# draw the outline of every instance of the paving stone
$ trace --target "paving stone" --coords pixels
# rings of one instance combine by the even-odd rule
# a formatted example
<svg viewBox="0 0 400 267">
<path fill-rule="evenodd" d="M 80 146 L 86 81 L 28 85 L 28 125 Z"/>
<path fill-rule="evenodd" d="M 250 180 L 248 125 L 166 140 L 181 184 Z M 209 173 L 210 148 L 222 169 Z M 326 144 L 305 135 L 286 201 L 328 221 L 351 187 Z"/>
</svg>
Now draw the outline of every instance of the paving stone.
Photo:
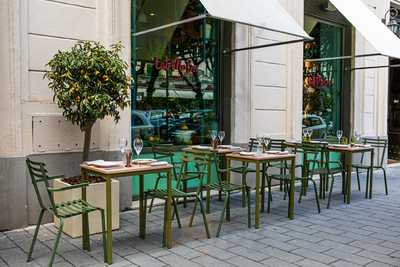
<svg viewBox="0 0 400 267">
<path fill-rule="evenodd" d="M 387 255 L 393 253 L 395 250 L 378 245 L 372 244 L 365 242 L 360 241 L 356 241 L 349 244 L 356 247 L 362 248 L 369 251 L 373 251 L 381 254 L 385 254 Z"/>
<path fill-rule="evenodd" d="M 320 253 L 314 252 L 313 251 L 301 248 L 302 249 L 299 249 L 292 251 L 292 253 L 303 256 L 303 257 L 317 261 L 322 263 L 329 264 L 337 260 L 337 258 Z"/>
<path fill-rule="evenodd" d="M 362 249 L 358 247 L 355 247 L 353 246 L 340 243 L 334 242 L 330 240 L 325 240 L 318 243 L 318 245 L 319 245 L 330 248 L 331 249 L 343 251 L 343 252 L 353 254 L 351 253 L 356 253 L 362 251 Z"/>
<path fill-rule="evenodd" d="M 391 265 L 380 262 L 375 261 L 370 263 L 364 266 L 368 267 L 397 267 L 400 265 Z"/>
<path fill-rule="evenodd" d="M 295 254 L 286 252 L 282 250 L 270 247 L 268 247 L 264 250 L 266 254 L 272 257 L 275 257 L 290 263 L 293 263 L 299 261 L 303 259 L 303 257 L 296 255 Z"/>
<path fill-rule="evenodd" d="M 197 247 L 196 250 L 202 253 L 216 258 L 222 260 L 226 260 L 230 258 L 235 256 L 234 254 L 228 251 L 223 250 L 210 245 L 205 245 L 207 246 Z"/>
<path fill-rule="evenodd" d="M 159 258 L 159 260 L 160 260 L 167 264 L 171 266 L 182 267 L 197 267 L 201 266 L 200 264 L 190 261 L 183 257 L 180 257 L 176 255 L 171 254 Z"/>
<path fill-rule="evenodd" d="M 5 249 L 0 251 L 0 258 L 9 266 L 22 266 L 20 267 L 27 266 L 35 266 L 33 267 L 40 266 L 40 265 L 32 261 L 33 262 L 28 263 L 26 262 L 27 258 L 27 254 L 24 253 L 21 249 L 17 248 L 8 248 L 10 249 Z"/>
<path fill-rule="evenodd" d="M 92 257 L 87 254 L 81 250 L 75 250 L 73 251 L 67 252 L 62 255 L 64 259 L 72 264 L 72 265 L 77 266 L 81 266 L 94 264 L 98 264 L 99 262 L 97 261 Z"/>
<path fill-rule="evenodd" d="M 256 261 L 260 261 L 264 260 L 270 256 L 263 253 L 262 249 L 258 250 L 250 249 L 245 247 L 239 246 L 234 247 L 229 249 L 228 250 L 233 253 L 250 259 Z"/>
<path fill-rule="evenodd" d="M 341 249 L 341 248 L 338 248 L 330 250 L 324 252 L 324 254 L 332 256 L 346 261 L 351 263 L 363 265 L 370 263 L 373 260 L 353 254 L 352 255 L 351 251 L 346 251 Z"/>
<path fill-rule="evenodd" d="M 253 261 L 247 258 L 240 256 L 236 256 L 234 257 L 229 259 L 226 261 L 236 266 L 243 267 L 241 266 L 252 267 L 260 267 L 264 266 L 264 265 L 255 261 Z"/>
<path fill-rule="evenodd" d="M 143 253 L 135 253 L 137 254 L 133 254 L 126 257 L 127 260 L 135 264 L 135 265 L 149 267 L 155 267 L 164 266 L 167 264 L 155 258 Z"/>
<path fill-rule="evenodd" d="M 5 235 L 1 236 L 0 237 L 0 250 L 7 249 L 11 248 L 16 247 L 16 244 Z"/>
<path fill-rule="evenodd" d="M 296 249 L 300 247 L 291 244 L 291 243 L 282 241 L 265 238 L 257 241 L 259 242 L 272 247 L 280 249 L 286 251 L 291 251 Z"/>
<path fill-rule="evenodd" d="M 305 260 L 302 260 L 298 262 L 296 262 L 297 265 L 307 267 L 325 267 L 330 266 L 319 262 L 308 259 L 303 259 Z"/>
<path fill-rule="evenodd" d="M 198 257 L 202 255 L 204 255 L 192 248 L 187 247 L 180 245 L 182 246 L 176 246 L 170 249 L 169 252 L 171 252 L 175 254 L 183 257 L 187 259 L 190 259 Z"/>
<path fill-rule="evenodd" d="M 399 259 L 386 255 L 380 254 L 376 252 L 364 250 L 357 255 L 364 257 L 380 262 L 393 265 L 399 265 Z"/>
<path fill-rule="evenodd" d="M 222 261 L 215 258 L 211 257 L 207 255 L 204 255 L 193 259 L 192 261 L 199 264 L 203 266 L 212 267 L 230 267 L 235 266 L 224 261 Z"/>
<path fill-rule="evenodd" d="M 340 267 L 358 267 L 363 265 L 360 265 L 353 263 L 348 262 L 341 260 L 338 261 L 333 263 L 332 262 L 331 266 Z"/>
<path fill-rule="evenodd" d="M 280 267 L 293 267 L 298 266 L 291 263 L 286 262 L 277 258 L 271 257 L 270 258 L 261 262 L 264 266 L 275 267 L 279 266 Z"/>
</svg>

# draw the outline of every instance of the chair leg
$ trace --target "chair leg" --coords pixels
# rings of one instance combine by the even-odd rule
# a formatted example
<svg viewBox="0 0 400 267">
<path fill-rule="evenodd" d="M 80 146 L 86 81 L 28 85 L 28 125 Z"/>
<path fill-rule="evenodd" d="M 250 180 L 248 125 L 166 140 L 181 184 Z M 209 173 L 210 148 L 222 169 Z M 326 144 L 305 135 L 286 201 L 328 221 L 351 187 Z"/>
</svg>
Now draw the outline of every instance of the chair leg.
<svg viewBox="0 0 400 267">
<path fill-rule="evenodd" d="M 267 175 L 267 179 L 266 177 L 268 184 L 268 198 L 267 209 L 267 213 L 270 213 L 270 208 L 272 200 L 272 196 L 271 185 L 272 181 Z"/>
<path fill-rule="evenodd" d="M 304 182 L 302 179 L 301 183 L 301 187 L 299 196 L 298 203 L 301 203 L 303 194 L 304 192 Z"/>
<path fill-rule="evenodd" d="M 58 233 L 56 238 L 55 243 L 50 260 L 49 265 L 50 266 L 52 266 L 55 258 L 59 242 L 62 234 L 64 223 L 63 219 L 61 217 L 60 220 L 60 224 Z"/>
<path fill-rule="evenodd" d="M 361 191 L 360 179 L 359 174 L 359 168 L 356 168 L 357 181 L 358 185 L 358 190 Z"/>
<path fill-rule="evenodd" d="M 251 228 L 251 191 L 250 187 L 246 187 L 247 200 L 248 212 L 248 228 Z"/>
<path fill-rule="evenodd" d="M 188 190 L 187 187 L 187 181 L 183 181 L 183 190 L 186 194 Z M 183 202 L 183 207 L 186 208 L 187 206 L 187 199 L 185 196 Z"/>
<path fill-rule="evenodd" d="M 318 211 L 319 214 L 321 212 L 320 207 L 318 196 L 317 186 L 315 181 L 313 179 L 309 179 L 312 181 L 314 188 L 315 195 Z"/>
<path fill-rule="evenodd" d="M 176 215 L 178 226 L 179 228 L 183 228 L 182 227 L 178 211 L 176 200 L 174 198 L 172 199 L 174 210 L 174 212 Z"/>
<path fill-rule="evenodd" d="M 87 223 L 83 223 L 82 235 L 82 239 L 83 249 L 89 252 L 91 251 L 90 240 L 89 220 L 89 214 L 86 213 L 81 215 L 82 217 L 82 222 L 85 215 L 87 218 Z"/>
<path fill-rule="evenodd" d="M 331 177 L 331 186 L 329 192 L 328 198 L 327 209 L 331 208 L 330 207 L 331 198 L 334 184 L 334 179 L 335 179 L 333 175 Z"/>
<path fill-rule="evenodd" d="M 207 238 L 211 238 L 209 231 L 207 220 L 204 207 L 202 201 L 202 200 L 197 197 L 195 198 L 198 198 L 203 219 L 203 221 L 205 228 L 207 236 Z"/>
<path fill-rule="evenodd" d="M 369 187 L 370 173 L 370 169 L 368 169 L 367 172 L 366 181 L 366 185 L 365 198 L 368 198 Z"/>
<path fill-rule="evenodd" d="M 216 235 L 216 237 L 219 237 L 223 222 L 224 222 L 225 212 L 226 209 L 228 205 L 228 201 L 229 197 L 227 193 L 226 192 L 224 198 L 225 196 L 224 204 L 220 217 L 220 219 Z"/>
<path fill-rule="evenodd" d="M 166 221 L 167 215 L 167 202 L 165 199 L 164 210 L 164 216 L 163 231 L 163 239 L 162 241 L 163 247 L 166 247 L 166 223 L 167 219 Z"/>
<path fill-rule="evenodd" d="M 283 183 L 284 187 L 284 198 L 282 199 L 286 200 L 288 192 L 287 183 L 287 182 L 285 179 Z"/>
<path fill-rule="evenodd" d="M 155 197 L 152 197 L 151 202 L 150 204 L 148 213 L 151 213 Z M 161 179 L 161 175 L 160 177 L 159 175 L 156 181 L 155 186 L 155 187 L 153 188 L 158 189 L 158 186 Z"/>
<path fill-rule="evenodd" d="M 386 195 L 388 195 L 388 191 L 387 178 L 386 172 L 385 168 L 382 167 L 384 178 L 385 191 Z"/>
<path fill-rule="evenodd" d="M 105 214 L 103 209 L 99 209 L 99 210 L 101 214 L 102 233 L 103 248 L 104 258 L 104 262 L 108 261 L 107 260 L 108 254 L 107 256 L 106 239 L 105 220 Z"/>
<path fill-rule="evenodd" d="M 27 262 L 30 262 L 32 259 L 32 255 L 34 248 L 37 237 L 41 223 L 44 213 L 47 210 L 43 209 L 40 212 L 38 220 L 34 234 L 31 246 L 29 252 Z"/>
<path fill-rule="evenodd" d="M 193 223 L 194 218 L 196 211 L 198 200 L 199 199 L 201 199 L 201 195 L 198 199 L 198 197 L 195 198 L 195 201 L 191 217 L 189 223 L 189 227 L 191 227 Z"/>
<path fill-rule="evenodd" d="M 246 176 L 247 174 L 245 170 L 242 174 L 242 186 L 245 186 L 246 184 Z M 242 206 L 244 209 L 245 205 L 245 189 L 242 189 Z"/>
</svg>

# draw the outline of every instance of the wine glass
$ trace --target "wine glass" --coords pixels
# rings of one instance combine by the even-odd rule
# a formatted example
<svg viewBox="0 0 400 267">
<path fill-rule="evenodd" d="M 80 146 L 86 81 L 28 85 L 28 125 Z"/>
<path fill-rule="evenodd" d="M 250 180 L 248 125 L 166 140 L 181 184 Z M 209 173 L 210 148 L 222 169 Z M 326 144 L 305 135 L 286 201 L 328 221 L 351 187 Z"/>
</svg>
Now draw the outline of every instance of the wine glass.
<svg viewBox="0 0 400 267">
<path fill-rule="evenodd" d="M 218 138 L 220 142 L 221 145 L 223 141 L 223 140 L 225 137 L 225 132 L 223 131 L 219 131 L 218 134 Z"/>
<path fill-rule="evenodd" d="M 314 129 L 309 129 L 308 132 L 308 140 L 311 141 L 312 140 L 313 130 Z"/>
<path fill-rule="evenodd" d="M 140 137 L 136 137 L 134 141 L 134 148 L 138 158 L 139 158 L 141 152 L 143 148 L 143 141 Z"/>
<path fill-rule="evenodd" d="M 343 135 L 343 130 L 337 130 L 337 137 L 340 145 L 341 142 L 341 139 Z"/>
<path fill-rule="evenodd" d="M 270 141 L 271 140 L 265 133 L 262 138 L 263 150 L 263 152 L 267 150 L 268 150 L 268 145 L 269 147 Z"/>
<path fill-rule="evenodd" d="M 302 132 L 303 134 L 303 138 L 304 136 L 303 140 L 304 139 L 308 138 L 307 137 L 308 130 L 305 128 L 303 128 Z"/>
<path fill-rule="evenodd" d="M 212 148 L 216 148 L 215 144 L 215 140 L 216 140 L 218 134 L 216 130 L 211 130 L 210 132 L 210 136 L 212 143 L 211 141 L 211 146 Z"/>
</svg>

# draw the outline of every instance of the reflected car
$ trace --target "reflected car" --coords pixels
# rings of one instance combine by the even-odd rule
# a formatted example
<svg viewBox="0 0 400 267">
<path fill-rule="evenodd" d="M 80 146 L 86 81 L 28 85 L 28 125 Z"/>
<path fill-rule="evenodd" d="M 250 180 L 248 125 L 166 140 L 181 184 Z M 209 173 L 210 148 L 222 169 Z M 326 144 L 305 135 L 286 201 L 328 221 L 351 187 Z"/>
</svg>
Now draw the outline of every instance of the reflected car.
<svg viewBox="0 0 400 267">
<path fill-rule="evenodd" d="M 306 115 L 304 116 L 303 117 L 302 124 L 302 128 L 308 130 L 308 129 L 313 130 L 313 134 L 312 137 L 315 138 L 322 138 L 326 136 L 328 130 L 328 126 L 323 118 L 319 116 L 315 115 Z"/>
<path fill-rule="evenodd" d="M 132 111 L 131 115 L 131 119 L 132 125 L 131 127 L 132 137 L 139 135 L 144 139 L 147 140 L 152 136 L 154 135 L 154 127 L 146 113 L 142 111 Z"/>
</svg>

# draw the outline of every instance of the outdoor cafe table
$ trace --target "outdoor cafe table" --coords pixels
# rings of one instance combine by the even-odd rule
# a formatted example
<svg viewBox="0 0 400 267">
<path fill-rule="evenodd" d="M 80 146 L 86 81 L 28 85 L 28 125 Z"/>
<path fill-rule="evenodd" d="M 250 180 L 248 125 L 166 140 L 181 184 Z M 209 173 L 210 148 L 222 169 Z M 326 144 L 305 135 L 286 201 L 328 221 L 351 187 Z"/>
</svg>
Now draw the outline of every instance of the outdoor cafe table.
<svg viewBox="0 0 400 267">
<path fill-rule="evenodd" d="M 140 176 L 139 187 L 140 192 L 139 195 L 139 221 L 140 237 L 144 239 L 145 237 L 145 226 L 146 220 L 144 206 L 144 175 L 166 173 L 167 175 L 167 190 L 168 196 L 166 205 L 165 232 L 165 246 L 170 249 L 172 245 L 172 227 L 171 216 L 172 194 L 172 178 L 171 171 L 173 166 L 168 164 L 160 166 L 138 165 L 132 165 L 132 167 L 123 167 L 103 168 L 87 165 L 84 163 L 80 165 L 82 176 L 85 177 L 89 173 L 97 175 L 104 178 L 106 181 L 106 237 L 107 243 L 106 242 L 107 253 L 107 263 L 112 265 L 112 206 L 111 201 L 112 197 L 111 182 L 112 178 L 117 178 L 131 176 Z M 84 193 L 81 198 L 86 202 L 86 196 Z"/>
<path fill-rule="evenodd" d="M 182 151 L 195 155 L 205 156 L 207 159 L 207 184 L 210 185 L 211 183 L 212 157 L 215 155 L 220 156 L 224 156 L 227 154 L 243 150 L 239 148 L 233 149 L 225 148 L 221 148 L 213 149 L 210 147 L 208 150 L 206 146 L 202 149 L 199 149 L 192 146 L 188 146 L 190 147 L 183 148 Z M 206 193 L 206 213 L 210 213 L 210 206 L 211 192 L 209 188 L 209 186 Z"/>
<path fill-rule="evenodd" d="M 232 153 L 225 155 L 227 160 L 227 169 L 230 169 L 231 163 L 232 161 L 236 161 L 249 163 L 253 163 L 256 165 L 255 180 L 256 178 L 255 199 L 255 228 L 258 229 L 259 228 L 260 214 L 260 194 L 261 176 L 260 165 L 269 163 L 270 162 L 279 162 L 287 160 L 291 160 L 290 183 L 289 199 L 288 212 L 288 217 L 293 220 L 294 216 L 294 203 L 295 181 L 295 154 L 271 154 L 269 153 L 257 154 L 253 156 L 242 155 L 239 153 Z M 227 174 L 227 183 L 230 184 L 230 171 Z"/>
<path fill-rule="evenodd" d="M 367 173 L 369 173 L 369 190 L 367 183 L 366 197 L 372 198 L 373 171 L 374 155 L 374 147 L 356 146 L 342 146 L 328 145 L 328 150 L 334 152 L 338 152 L 344 155 L 345 157 L 346 182 L 345 189 L 345 199 L 347 204 L 350 204 L 351 196 L 351 189 L 352 167 L 352 160 L 353 154 L 360 153 L 370 152 L 371 156 L 370 161 L 371 170 Z"/>
</svg>

